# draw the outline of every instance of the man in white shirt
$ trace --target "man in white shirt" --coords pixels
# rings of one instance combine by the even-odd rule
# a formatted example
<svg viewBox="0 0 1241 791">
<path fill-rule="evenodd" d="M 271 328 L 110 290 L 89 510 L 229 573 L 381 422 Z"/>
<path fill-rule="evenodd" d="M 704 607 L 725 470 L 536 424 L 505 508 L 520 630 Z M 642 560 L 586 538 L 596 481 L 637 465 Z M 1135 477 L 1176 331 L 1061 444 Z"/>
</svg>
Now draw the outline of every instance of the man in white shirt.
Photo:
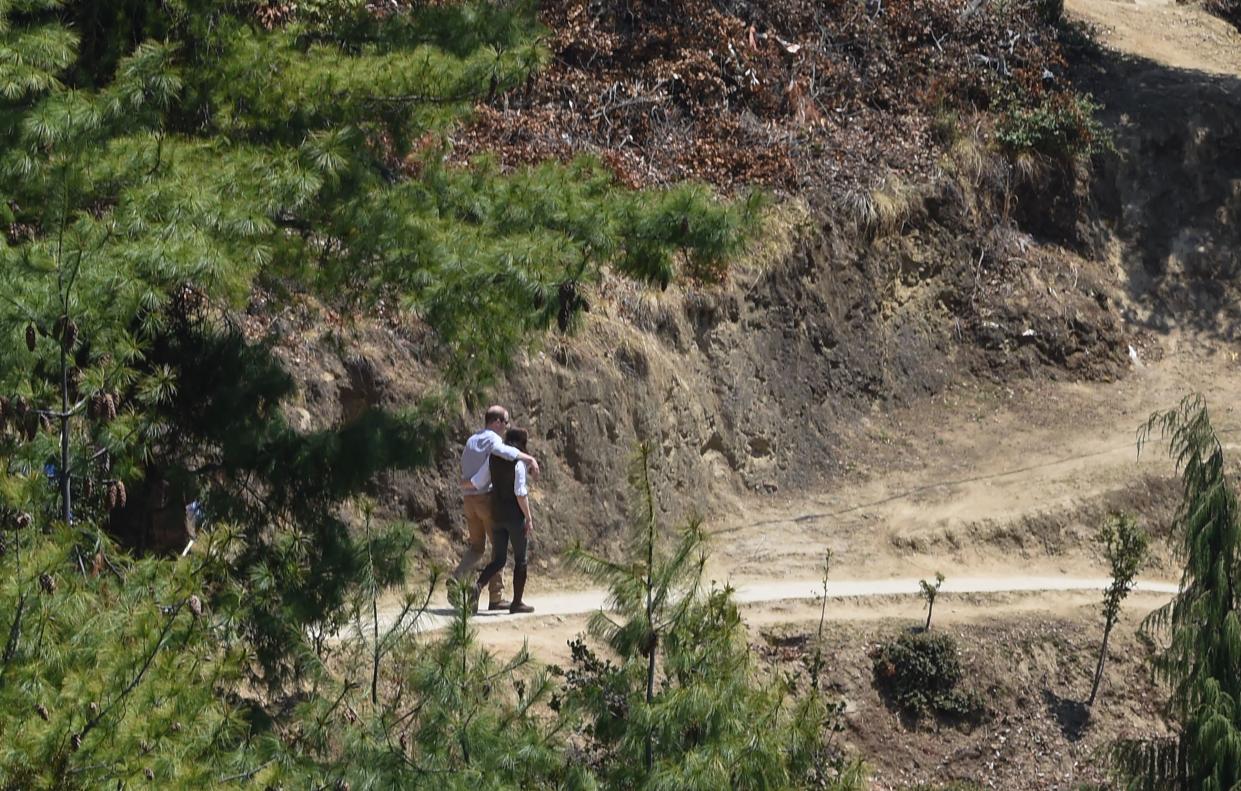
<svg viewBox="0 0 1241 791">
<path fill-rule="evenodd" d="M 491 455 L 496 455 L 511 461 L 524 461 L 532 476 L 537 477 L 539 470 L 537 461 L 531 456 L 503 442 L 500 434 L 509 424 L 509 413 L 503 406 L 493 405 L 486 410 L 484 428 L 468 439 L 462 453 L 460 482 L 462 490 L 468 537 L 468 548 L 452 576 L 458 583 L 473 571 L 477 565 L 486 555 L 486 545 L 492 541 L 493 520 L 491 498 L 491 484 L 489 476 L 480 476 L 481 486 L 477 487 L 470 481 L 483 470 L 488 468 Z M 503 576 L 498 572 L 488 583 L 489 599 L 488 610 L 507 610 L 511 603 L 503 600 Z"/>
</svg>

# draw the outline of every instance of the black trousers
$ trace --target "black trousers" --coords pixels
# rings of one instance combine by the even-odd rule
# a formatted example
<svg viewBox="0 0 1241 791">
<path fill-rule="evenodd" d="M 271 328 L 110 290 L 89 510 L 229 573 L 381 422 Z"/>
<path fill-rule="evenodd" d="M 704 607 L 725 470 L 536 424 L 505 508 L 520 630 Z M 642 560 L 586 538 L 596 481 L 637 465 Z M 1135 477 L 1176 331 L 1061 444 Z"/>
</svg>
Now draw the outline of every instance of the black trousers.
<svg viewBox="0 0 1241 791">
<path fill-rule="evenodd" d="M 501 521 L 494 524 L 492 530 L 492 559 L 479 576 L 479 585 L 485 585 L 493 575 L 499 572 L 505 565 L 508 547 L 511 542 L 513 551 L 514 565 L 519 568 L 527 565 L 527 539 L 524 522 Z"/>
</svg>

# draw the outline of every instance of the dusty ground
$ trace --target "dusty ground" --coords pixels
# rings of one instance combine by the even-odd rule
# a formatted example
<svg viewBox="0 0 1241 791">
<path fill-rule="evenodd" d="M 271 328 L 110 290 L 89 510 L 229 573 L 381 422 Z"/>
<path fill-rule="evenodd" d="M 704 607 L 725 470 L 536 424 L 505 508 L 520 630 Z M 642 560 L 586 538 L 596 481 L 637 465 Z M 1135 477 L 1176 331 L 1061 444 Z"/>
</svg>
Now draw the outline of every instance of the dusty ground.
<svg viewBox="0 0 1241 791">
<path fill-rule="evenodd" d="M 1133 339 L 1128 370 L 1110 382 L 1046 377 L 961 377 L 925 398 L 880 402 L 826 450 L 797 459 L 799 464 L 835 472 L 816 487 L 715 501 L 713 578 L 742 582 L 814 579 L 826 549 L 834 553 L 834 580 L 882 579 L 944 572 L 949 578 L 982 575 L 1099 575 L 1088 537 L 1111 510 L 1133 511 L 1156 535 L 1166 535 L 1179 494 L 1173 467 L 1157 444 L 1137 454 L 1136 431 L 1153 411 L 1171 407 L 1189 391 L 1205 393 L 1227 448 L 1241 444 L 1241 417 L 1232 406 L 1241 381 L 1229 280 L 1235 273 L 1228 247 L 1231 199 L 1217 191 L 1241 176 L 1237 161 L 1213 147 L 1216 134 L 1226 140 L 1237 115 L 1235 78 L 1241 71 L 1241 38 L 1232 28 L 1189 5 L 1068 1 L 1068 13 L 1098 26 L 1101 42 L 1126 56 L 1098 69 L 1098 78 L 1140 74 L 1143 105 L 1132 112 L 1152 136 L 1121 127 L 1119 142 L 1129 150 L 1174 152 L 1149 175 L 1134 161 L 1102 171 L 1118 192 L 1148 197 L 1101 208 L 1087 252 L 1115 273 L 1113 297 Z M 1157 706 L 1161 696 L 1145 672 L 1146 646 L 1134 636 L 1137 619 L 1167 598 L 1150 592 L 1131 598 L 1104 684 L 1102 701 L 1088 722 L 1080 717 L 1098 637 L 1096 592 L 947 594 L 936 609 L 936 625 L 960 637 L 972 683 L 990 701 L 988 718 L 971 729 L 939 723 L 912 725 L 890 711 L 874 688 L 865 648 L 920 619 L 916 598 L 880 595 L 830 601 L 828 639 L 835 646 L 833 679 L 848 704 L 848 743 L 868 758 L 876 789 L 903 788 L 919 782 L 966 780 L 985 788 L 1068 789 L 1103 780 L 1099 750 L 1117 736 L 1165 731 Z M 555 662 L 567 658 L 566 640 L 586 629 L 586 614 L 561 613 L 521 620 L 480 618 L 482 641 L 502 651 L 527 640 L 535 654 Z M 758 648 L 775 661 L 794 661 L 798 642 L 818 622 L 815 604 L 806 600 L 756 601 L 742 608 Z M 1176 565 L 1163 544 L 1147 575 L 1174 581 Z M 1197 155 L 1207 156 L 1216 175 L 1187 191 L 1179 179 L 1204 165 Z M 1158 191 L 1135 185 L 1166 179 L 1179 190 L 1171 205 L 1156 198 Z M 554 584 L 532 581 L 530 599 L 537 604 L 540 590 L 566 592 L 563 578 Z M 1124 124 L 1119 86 L 1110 95 L 1109 113 Z M 1177 103 L 1192 102 L 1191 112 L 1178 112 Z"/>
<path fill-rule="evenodd" d="M 1105 48 L 1080 64 L 1116 130 L 1119 155 L 1097 161 L 1089 195 L 1078 195 L 1076 224 L 1005 231 L 1001 243 L 979 249 L 932 197 L 887 235 L 867 236 L 832 219 L 764 267 L 742 269 L 723 291 L 652 295 L 606 288 L 583 336 L 552 344 L 512 372 L 503 395 L 549 462 L 535 502 L 544 519 L 527 598 L 563 602 L 583 585 L 558 563 L 558 551 L 578 537 L 604 553 L 618 550 L 625 500 L 618 492 L 626 449 L 642 435 L 661 449 L 660 493 L 670 498 L 668 525 L 692 506 L 707 512 L 714 542 L 711 578 L 750 584 L 815 580 L 826 550 L 832 550 L 835 582 L 907 579 L 942 571 L 949 579 L 1100 576 L 1089 538 L 1110 511 L 1130 511 L 1157 536 L 1166 536 L 1178 497 L 1175 469 L 1157 445 L 1137 455 L 1136 432 L 1154 410 L 1170 408 L 1190 391 L 1205 393 L 1222 437 L 1234 454 L 1241 423 L 1233 404 L 1241 383 L 1236 330 L 1241 161 L 1235 143 L 1241 127 L 1241 34 L 1190 5 L 1067 0 L 1068 14 L 1096 25 Z M 903 723 L 882 704 L 871 683 L 864 647 L 918 620 L 917 599 L 887 594 L 832 601 L 829 616 L 840 693 L 850 702 L 848 739 L 873 765 L 876 789 L 964 778 L 990 789 L 1064 788 L 1100 780 L 1097 748 L 1123 732 L 1159 732 L 1158 694 L 1145 679 L 1133 620 L 1161 601 L 1155 594 L 1133 596 L 1094 723 L 1079 732 L 1064 723 L 1087 684 L 1097 633 L 1097 592 L 947 594 L 936 610 L 937 624 L 961 637 L 973 681 L 991 700 L 992 716 L 973 730 Z M 351 399 L 400 400 L 407 385 L 383 378 L 408 358 L 378 340 L 361 362 L 338 361 L 307 399 L 308 423 Z M 481 640 L 502 652 L 528 641 L 539 658 L 560 662 L 598 600 L 594 590 L 573 607 L 529 618 L 479 617 Z M 427 477 L 390 482 L 389 495 L 409 517 L 428 523 L 428 542 L 442 558 L 453 555 L 456 504 L 440 482 Z M 818 615 L 811 603 L 772 594 L 743 608 L 757 646 L 807 631 Z M 1148 578 L 1173 582 L 1178 575 L 1166 544 L 1160 542 Z M 1044 195 L 1028 196 L 1021 217 L 1037 216 Z"/>
<path fill-rule="evenodd" d="M 1038 789 L 1042 791 L 1077 791 L 1082 785 L 1105 782 L 1107 773 L 1099 752 L 1118 737 L 1167 732 L 1159 713 L 1160 691 L 1153 685 L 1144 664 L 1148 651 L 1135 636 L 1133 615 L 1114 632 L 1120 641 L 1110 659 L 1093 713 L 1088 714 L 1080 702 L 1086 698 L 1099 637 L 1095 608 L 1063 600 L 1051 611 L 1016 612 L 959 618 L 950 615 L 934 627 L 958 638 L 965 677 L 964 686 L 984 696 L 987 712 L 977 725 L 960 725 L 936 721 L 908 722 L 890 708 L 875 688 L 868 649 L 910 627 L 910 618 L 832 625 L 825 637 L 834 663 L 831 678 L 847 705 L 845 743 L 867 757 L 872 790 L 905 789 L 919 783 L 969 782 L 986 789 Z M 776 644 L 768 653 L 787 656 L 793 652 L 781 648 L 809 630 L 767 631 L 762 645 Z M 1145 612 L 1136 601 L 1129 609 L 1131 614 Z"/>
<path fill-rule="evenodd" d="M 1066 0 L 1065 8 L 1070 15 L 1095 27 L 1101 43 L 1110 49 L 1156 62 L 1169 67 L 1236 77 L 1241 71 L 1241 34 L 1225 21 L 1206 13 L 1196 4 L 1184 4 L 1169 0 L 1136 0 L 1132 2 L 1119 2 L 1115 0 Z"/>
</svg>

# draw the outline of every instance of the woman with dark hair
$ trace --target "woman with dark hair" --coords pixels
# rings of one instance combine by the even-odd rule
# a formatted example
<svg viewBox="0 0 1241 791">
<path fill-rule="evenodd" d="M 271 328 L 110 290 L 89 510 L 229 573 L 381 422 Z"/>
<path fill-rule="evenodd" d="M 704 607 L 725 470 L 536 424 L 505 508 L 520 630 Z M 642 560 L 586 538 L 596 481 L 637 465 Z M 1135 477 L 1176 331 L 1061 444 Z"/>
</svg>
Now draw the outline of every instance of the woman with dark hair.
<svg viewBox="0 0 1241 791">
<path fill-rule="evenodd" d="M 524 602 L 523 597 L 527 576 L 527 540 L 533 528 L 532 513 L 529 501 L 526 463 L 521 460 L 512 461 L 493 455 L 472 481 L 480 489 L 490 480 L 492 487 L 492 560 L 482 571 L 473 592 L 472 609 L 476 609 L 481 592 L 488 583 L 505 565 L 508 546 L 512 545 L 514 565 L 513 574 L 513 595 L 509 613 L 530 613 L 535 609 Z M 515 447 L 523 454 L 527 453 L 528 431 L 520 428 L 508 428 L 504 438 L 505 444 Z"/>
</svg>

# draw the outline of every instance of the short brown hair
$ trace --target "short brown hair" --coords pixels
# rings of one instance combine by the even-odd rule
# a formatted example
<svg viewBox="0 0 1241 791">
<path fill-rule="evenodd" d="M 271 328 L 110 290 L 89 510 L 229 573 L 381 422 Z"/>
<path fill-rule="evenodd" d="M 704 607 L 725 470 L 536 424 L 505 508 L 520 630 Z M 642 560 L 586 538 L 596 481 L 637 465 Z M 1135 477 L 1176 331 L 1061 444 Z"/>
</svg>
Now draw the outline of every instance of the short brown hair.
<svg viewBox="0 0 1241 791">
<path fill-rule="evenodd" d="M 490 425 L 493 422 L 499 420 L 505 420 L 507 416 L 507 411 L 502 407 L 495 406 L 488 408 L 485 414 L 484 426 Z"/>
<path fill-rule="evenodd" d="M 504 439 L 505 443 L 509 445 L 517 448 L 523 452 L 527 452 L 528 432 L 525 428 L 512 427 L 507 430 Z"/>
</svg>

